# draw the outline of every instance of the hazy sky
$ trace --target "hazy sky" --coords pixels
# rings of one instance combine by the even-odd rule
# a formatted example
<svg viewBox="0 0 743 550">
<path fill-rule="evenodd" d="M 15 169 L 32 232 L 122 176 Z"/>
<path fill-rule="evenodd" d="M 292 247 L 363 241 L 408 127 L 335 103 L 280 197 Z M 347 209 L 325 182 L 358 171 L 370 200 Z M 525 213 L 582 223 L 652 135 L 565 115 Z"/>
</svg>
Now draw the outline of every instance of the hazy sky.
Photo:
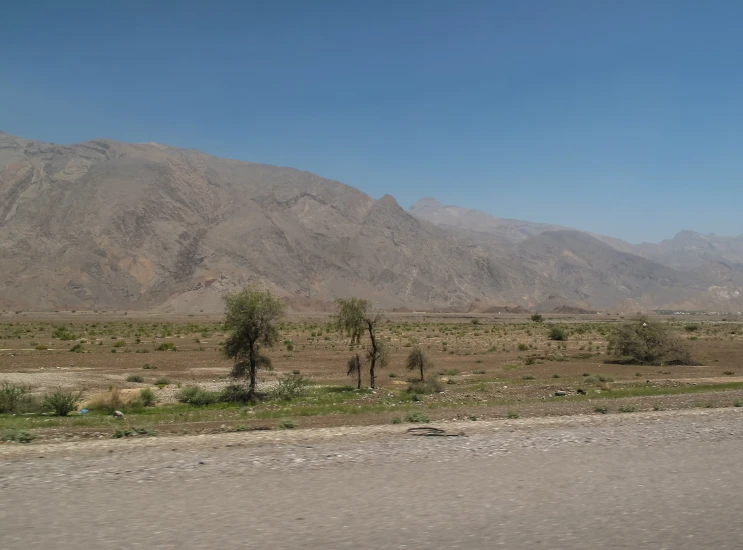
<svg viewBox="0 0 743 550">
<path fill-rule="evenodd" d="M 497 216 L 562 224 L 636 241 L 668 238 L 682 228 L 726 234 L 743 234 L 743 1 L 516 1 L 506 2 L 382 0 L 354 1 L 102 1 L 4 2 L 0 24 L 0 130 L 29 138 L 68 144 L 101 136 L 131 142 L 153 141 L 204 150 L 216 155 L 304 169 L 352 185 L 378 198 L 389 192 L 406 208 L 421 196 L 432 196 L 446 203 L 481 209 Z"/>
</svg>

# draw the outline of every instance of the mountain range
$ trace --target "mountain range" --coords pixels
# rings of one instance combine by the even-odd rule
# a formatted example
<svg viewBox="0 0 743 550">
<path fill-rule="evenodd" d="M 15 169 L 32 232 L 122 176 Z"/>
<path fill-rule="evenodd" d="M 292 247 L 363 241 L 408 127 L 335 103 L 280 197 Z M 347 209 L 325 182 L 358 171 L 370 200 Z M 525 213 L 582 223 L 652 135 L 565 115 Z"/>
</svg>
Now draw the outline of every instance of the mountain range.
<svg viewBox="0 0 743 550">
<path fill-rule="evenodd" d="M 663 243 L 638 245 L 557 226 L 504 219 L 423 199 L 406 211 L 388 194 L 377 200 L 352 187 L 300 170 L 219 158 L 200 152 L 153 143 L 131 144 L 102 139 L 71 145 L 58 145 L 19 138 L 0 132 L 0 309 L 33 310 L 86 309 L 149 310 L 168 312 L 219 311 L 224 294 L 255 281 L 284 296 L 293 309 L 325 309 L 337 297 L 358 296 L 371 299 L 377 307 L 456 311 L 495 311 L 519 308 L 548 311 L 676 309 L 743 310 L 743 237 L 719 237 L 686 231 Z"/>
</svg>

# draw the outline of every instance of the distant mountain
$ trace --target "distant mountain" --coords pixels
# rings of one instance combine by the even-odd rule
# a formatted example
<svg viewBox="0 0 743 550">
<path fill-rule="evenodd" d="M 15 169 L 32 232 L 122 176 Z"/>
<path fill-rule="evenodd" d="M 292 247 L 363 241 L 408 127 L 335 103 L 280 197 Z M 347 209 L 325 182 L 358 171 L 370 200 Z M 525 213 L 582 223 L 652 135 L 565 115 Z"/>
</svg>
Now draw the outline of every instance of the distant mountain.
<svg viewBox="0 0 743 550">
<path fill-rule="evenodd" d="M 377 200 L 352 187 L 299 170 L 218 158 L 199 152 L 152 143 L 131 145 L 102 138 L 74 145 L 57 145 L 23 139 L 0 133 L 0 309 L 46 310 L 107 308 L 169 312 L 221 311 L 223 295 L 249 282 L 259 282 L 284 296 L 292 308 L 329 310 L 329 302 L 338 297 L 357 296 L 371 299 L 378 307 L 389 309 L 489 312 L 549 307 L 566 311 L 609 307 L 622 303 L 644 308 L 681 305 L 727 310 L 740 307 L 740 263 L 723 259 L 684 272 L 609 245 L 589 235 L 544 224 L 497 219 L 481 212 L 444 206 L 430 199 L 421 201 L 408 214 L 388 194 Z M 715 251 L 737 252 L 737 243 L 715 242 Z"/>
<path fill-rule="evenodd" d="M 438 226 L 488 234 L 498 237 L 503 242 L 512 244 L 520 242 L 529 237 L 547 231 L 565 229 L 559 226 L 494 217 L 482 211 L 454 206 L 445 206 L 435 199 L 428 197 L 419 200 L 409 208 L 409 212 L 416 217 L 430 222 Z"/>
<path fill-rule="evenodd" d="M 305 308 L 352 294 L 372 299 L 378 306 L 421 308 L 461 306 L 475 300 L 528 304 L 560 290 L 559 284 L 504 258 L 497 258 L 493 251 L 407 214 L 390 195 L 377 200 L 349 186 L 298 170 L 217 158 L 203 153 L 155 144 L 128 144 L 102 139 L 69 146 L 41 143 L 0 134 L 0 308 L 37 309 L 84 308 L 157 309 L 164 311 L 219 311 L 223 294 L 250 281 L 261 282 Z"/>
<path fill-rule="evenodd" d="M 423 198 L 408 210 L 415 216 L 455 232 L 462 238 L 468 237 L 484 246 L 489 246 L 508 256 L 512 262 L 528 267 L 571 290 L 574 300 L 558 296 L 566 308 L 591 309 L 595 306 L 605 308 L 624 303 L 645 310 L 661 307 L 667 308 L 706 309 L 727 311 L 743 307 L 740 297 L 743 292 L 743 237 L 719 237 L 684 231 L 671 240 L 656 244 L 633 245 L 620 239 L 531 222 L 498 218 L 481 211 L 444 205 L 432 198 Z M 549 299 L 535 307 L 544 312 L 562 307 Z"/>
</svg>

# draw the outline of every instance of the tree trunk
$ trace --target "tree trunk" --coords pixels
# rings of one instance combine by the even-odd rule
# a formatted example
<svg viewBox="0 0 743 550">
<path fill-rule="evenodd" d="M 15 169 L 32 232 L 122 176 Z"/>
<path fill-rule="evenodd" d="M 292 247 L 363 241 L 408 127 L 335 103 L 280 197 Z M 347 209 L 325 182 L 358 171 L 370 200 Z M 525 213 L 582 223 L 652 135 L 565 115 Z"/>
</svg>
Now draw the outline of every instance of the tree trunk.
<svg viewBox="0 0 743 550">
<path fill-rule="evenodd" d="M 362 379 L 361 364 L 361 360 L 359 354 L 357 353 L 355 357 L 356 364 L 357 378 L 357 389 L 361 389 Z"/>
<path fill-rule="evenodd" d="M 377 356 L 377 346 L 375 337 L 373 329 L 373 324 L 367 321 L 371 344 L 370 363 L 370 387 L 375 390 L 375 367 Z"/>
<path fill-rule="evenodd" d="M 255 393 L 256 387 L 256 375 L 257 363 L 256 359 L 255 346 L 251 342 L 249 350 L 249 390 L 250 394 Z"/>
<path fill-rule="evenodd" d="M 424 382 L 424 362 L 422 361 L 420 365 L 420 368 L 421 382 Z"/>
</svg>

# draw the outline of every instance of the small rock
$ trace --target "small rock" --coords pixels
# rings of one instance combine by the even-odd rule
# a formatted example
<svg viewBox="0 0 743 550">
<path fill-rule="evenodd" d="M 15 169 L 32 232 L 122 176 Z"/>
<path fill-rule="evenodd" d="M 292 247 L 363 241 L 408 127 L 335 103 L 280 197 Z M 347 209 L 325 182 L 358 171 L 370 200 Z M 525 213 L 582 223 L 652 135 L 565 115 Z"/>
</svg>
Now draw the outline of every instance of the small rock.
<svg viewBox="0 0 743 550">
<path fill-rule="evenodd" d="M 122 418 L 124 417 L 124 413 L 120 412 L 122 411 L 115 410 L 112 416 L 115 418 Z"/>
<path fill-rule="evenodd" d="M 562 390 L 557 390 L 554 395 L 557 396 L 566 396 L 567 394 L 568 393 Z"/>
</svg>

